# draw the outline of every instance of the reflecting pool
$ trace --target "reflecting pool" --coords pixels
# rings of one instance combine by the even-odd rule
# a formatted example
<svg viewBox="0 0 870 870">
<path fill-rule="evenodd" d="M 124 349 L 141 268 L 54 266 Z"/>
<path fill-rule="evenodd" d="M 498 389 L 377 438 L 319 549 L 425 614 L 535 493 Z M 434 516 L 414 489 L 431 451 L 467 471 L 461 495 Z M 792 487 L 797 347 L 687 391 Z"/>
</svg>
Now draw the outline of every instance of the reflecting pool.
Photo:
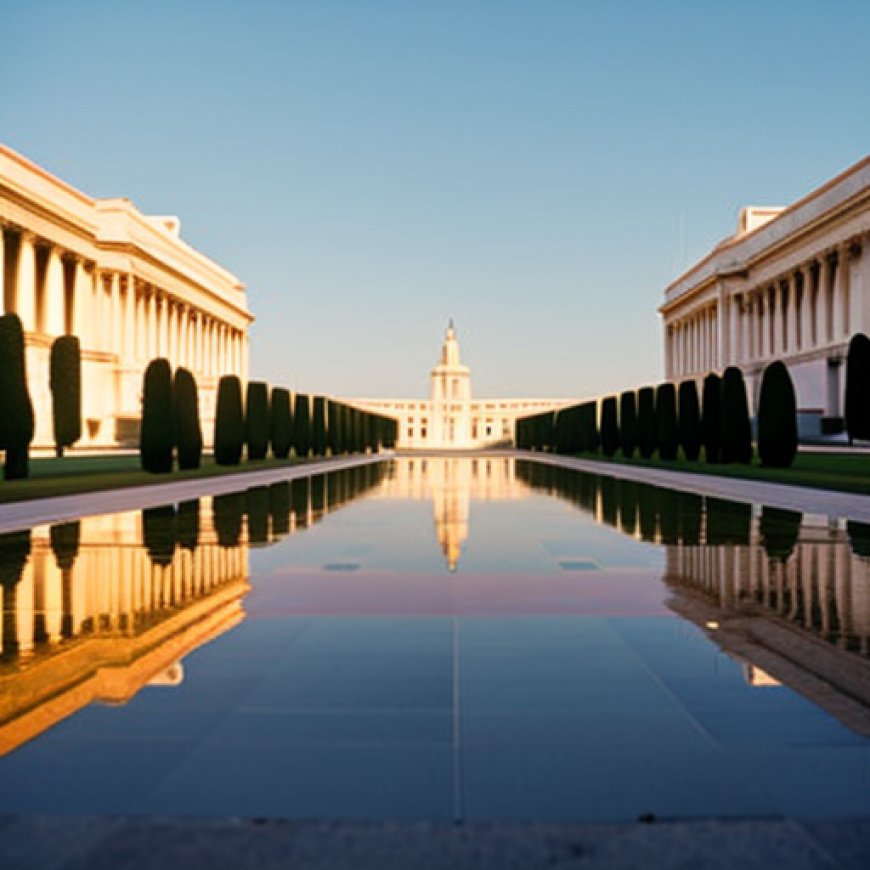
<svg viewBox="0 0 870 870">
<path fill-rule="evenodd" d="M 631 820 L 649 812 L 661 817 L 782 815 L 847 816 L 870 813 L 870 526 L 716 499 L 501 457 L 404 458 L 146 510 L 109 515 L 0 535 L 0 812 L 103 812 L 381 819 Z"/>
</svg>

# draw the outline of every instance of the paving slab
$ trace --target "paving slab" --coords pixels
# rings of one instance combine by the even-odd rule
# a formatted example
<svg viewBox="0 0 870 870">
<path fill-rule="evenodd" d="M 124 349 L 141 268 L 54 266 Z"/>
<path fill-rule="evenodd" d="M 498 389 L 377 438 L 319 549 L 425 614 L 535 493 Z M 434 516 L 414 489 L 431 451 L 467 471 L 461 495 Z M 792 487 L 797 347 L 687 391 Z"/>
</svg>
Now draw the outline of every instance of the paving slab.
<svg viewBox="0 0 870 870">
<path fill-rule="evenodd" d="M 765 870 L 772 867 L 805 870 L 857 870 L 865 867 L 870 837 L 870 819 L 846 819 L 813 824 L 790 819 L 744 819 L 588 825 L 384 823 L 355 823 L 261 819 L 213 819 L 99 816 L 19 817 L 6 817 L 0 827 L 0 866 L 26 870 L 37 867 L 55 870 L 164 870 L 171 867 L 216 870 L 291 868 L 295 870 L 440 870 L 483 870 L 490 867 L 499 870 L 619 870 L 623 868 L 733 868 Z"/>
</svg>

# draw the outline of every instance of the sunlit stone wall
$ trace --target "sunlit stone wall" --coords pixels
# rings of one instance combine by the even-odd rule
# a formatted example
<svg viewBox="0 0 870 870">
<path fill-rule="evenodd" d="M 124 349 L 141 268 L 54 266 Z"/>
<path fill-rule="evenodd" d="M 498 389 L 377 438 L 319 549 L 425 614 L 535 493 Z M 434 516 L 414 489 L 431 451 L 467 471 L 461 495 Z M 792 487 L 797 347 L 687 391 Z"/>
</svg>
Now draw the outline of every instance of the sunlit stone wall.
<svg viewBox="0 0 870 870">
<path fill-rule="evenodd" d="M 750 402 L 755 410 L 763 368 L 776 358 L 787 363 L 797 391 L 800 431 L 805 438 L 821 434 L 823 417 L 832 421 L 824 429 L 836 428 L 842 416 L 845 381 L 845 357 L 849 339 L 856 332 L 870 333 L 870 158 L 866 158 L 787 208 L 744 208 L 736 231 L 667 288 L 660 312 L 663 318 L 666 375 L 669 380 L 700 379 L 709 372 L 722 372 L 729 364 L 739 366 L 747 380 Z"/>
<path fill-rule="evenodd" d="M 49 376 L 49 349 L 55 337 L 69 333 L 79 336 L 82 354 L 83 436 L 79 446 L 105 447 L 137 444 L 143 370 L 150 359 L 161 356 L 192 371 L 198 383 L 204 436 L 212 438 L 216 384 L 220 374 L 235 374 L 247 379 L 249 313 L 243 284 L 233 275 L 182 241 L 178 218 L 144 216 L 127 198 L 93 199 L 8 148 L 0 147 L 0 311 L 18 313 L 25 331 L 28 380 L 36 417 L 35 448 L 53 445 Z"/>
</svg>

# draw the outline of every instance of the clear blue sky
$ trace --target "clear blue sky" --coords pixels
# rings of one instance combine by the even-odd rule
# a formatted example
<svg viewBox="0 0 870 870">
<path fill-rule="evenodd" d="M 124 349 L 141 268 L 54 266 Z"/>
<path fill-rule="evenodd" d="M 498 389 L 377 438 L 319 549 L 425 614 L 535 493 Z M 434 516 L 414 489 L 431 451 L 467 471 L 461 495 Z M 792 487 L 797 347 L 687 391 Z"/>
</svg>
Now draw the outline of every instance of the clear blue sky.
<svg viewBox="0 0 870 870">
<path fill-rule="evenodd" d="M 583 2 L 579 0 L 458 0 L 239 2 L 0 1 L 0 139 L 92 196 L 129 196 L 143 212 L 180 215 L 184 238 L 243 278 L 257 322 L 252 332 L 252 374 L 277 384 L 336 395 L 425 396 L 447 318 L 454 317 L 476 395 L 589 396 L 661 378 L 661 331 L 657 311 L 665 284 L 734 229 L 741 204 L 787 204 L 870 152 L 870 4 L 863 2 Z"/>
</svg>

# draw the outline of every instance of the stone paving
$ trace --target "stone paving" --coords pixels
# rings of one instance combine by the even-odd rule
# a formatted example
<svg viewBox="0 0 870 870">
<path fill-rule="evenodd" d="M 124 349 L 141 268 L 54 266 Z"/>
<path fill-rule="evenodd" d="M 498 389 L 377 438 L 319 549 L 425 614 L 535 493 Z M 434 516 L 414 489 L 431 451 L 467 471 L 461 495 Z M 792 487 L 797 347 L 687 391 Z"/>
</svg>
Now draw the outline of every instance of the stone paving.
<svg viewBox="0 0 870 870">
<path fill-rule="evenodd" d="M 165 870 L 169 868 L 257 868 L 406 870 L 498 868 L 502 870 L 548 868 L 770 868 L 865 868 L 870 847 L 870 818 L 811 821 L 775 818 L 692 821 L 652 820 L 632 825 L 410 824 L 152 817 L 0 815 L 0 867 L 15 870 Z M 242 474 L 33 501 L 0 506 L 0 532 L 87 515 L 134 509 L 296 478 L 321 470 L 335 470 L 384 460 L 385 456 L 345 458 Z M 870 522 L 870 496 L 606 463 L 591 460 L 499 450 L 489 455 L 526 457 L 552 465 L 661 485 L 696 493 Z"/>
<path fill-rule="evenodd" d="M 591 825 L 376 823 L 142 817 L 82 816 L 0 816 L 0 866 L 16 870 L 166 870 L 170 868 L 221 870 L 288 868 L 295 870 L 484 870 L 589 870 L 631 868 L 701 868 L 865 870 L 868 847 L 870 843 L 870 820 L 803 822 L 787 819 L 676 821 L 613 825 Z"/>
</svg>

